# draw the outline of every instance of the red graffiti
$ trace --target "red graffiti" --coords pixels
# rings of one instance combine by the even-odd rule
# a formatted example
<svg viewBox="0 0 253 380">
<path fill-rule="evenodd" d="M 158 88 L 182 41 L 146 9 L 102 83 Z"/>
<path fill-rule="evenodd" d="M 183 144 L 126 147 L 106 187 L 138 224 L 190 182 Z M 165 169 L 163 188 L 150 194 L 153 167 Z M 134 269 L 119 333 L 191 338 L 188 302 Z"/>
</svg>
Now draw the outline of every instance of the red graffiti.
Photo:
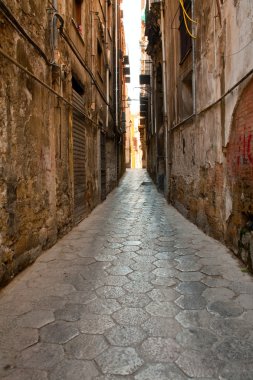
<svg viewBox="0 0 253 380">
<path fill-rule="evenodd" d="M 239 140 L 237 158 L 237 164 L 238 166 L 251 164 L 252 165 L 253 165 L 252 140 L 252 135 L 250 134 L 246 135 L 245 133 L 243 136 L 240 136 Z"/>
</svg>

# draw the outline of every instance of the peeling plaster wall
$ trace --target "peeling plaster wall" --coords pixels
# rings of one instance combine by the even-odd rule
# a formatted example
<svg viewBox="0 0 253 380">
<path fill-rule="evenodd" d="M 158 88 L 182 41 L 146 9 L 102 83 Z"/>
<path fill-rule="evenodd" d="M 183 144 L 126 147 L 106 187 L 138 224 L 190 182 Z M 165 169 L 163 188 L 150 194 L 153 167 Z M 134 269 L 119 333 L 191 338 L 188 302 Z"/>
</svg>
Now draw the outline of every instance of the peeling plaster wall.
<svg viewBox="0 0 253 380">
<path fill-rule="evenodd" d="M 244 92 L 250 82 L 250 78 L 241 84 L 222 101 L 205 111 L 200 112 L 218 99 L 253 68 L 253 30 L 252 26 L 253 12 L 253 3 L 249 0 L 236 2 L 231 0 L 226 1 L 221 7 L 221 19 L 219 19 L 216 1 L 195 2 L 195 16 L 198 21 L 195 62 L 193 65 L 193 52 L 190 53 L 185 62 L 180 64 L 180 46 L 179 33 L 177 29 L 173 29 L 166 35 L 169 106 L 170 113 L 169 122 L 172 131 L 170 135 L 169 146 L 172 162 L 170 186 L 170 200 L 184 215 L 195 223 L 207 233 L 228 244 L 244 261 L 252 269 L 252 263 L 248 255 L 240 255 L 240 234 L 252 217 L 252 211 L 246 200 L 251 204 L 253 203 L 253 182 L 240 173 L 247 172 L 249 177 L 253 178 L 251 163 L 253 145 L 251 139 L 253 120 L 253 103 L 249 100 L 252 93 L 249 86 L 248 95 Z M 180 115 L 180 83 L 183 73 L 196 64 L 196 106 L 197 116 L 178 126 L 176 125 L 184 119 Z M 170 1 L 166 6 L 165 12 L 167 25 L 177 26 L 177 18 L 173 19 L 177 11 L 178 2 Z M 236 156 L 240 155 L 243 167 L 237 172 L 238 176 L 232 181 L 229 163 Z M 242 189 L 230 183 L 244 182 L 244 189 L 247 193 L 242 200 Z M 242 118 L 247 119 L 251 125 L 243 123 Z M 236 115 L 237 103 L 240 109 Z M 245 97 L 239 104 L 239 98 Z M 244 153 L 245 147 L 249 152 Z"/>
<path fill-rule="evenodd" d="M 74 203 L 72 115 L 71 107 L 0 54 L 0 240 L 0 285 L 4 284 L 25 267 L 33 262 L 43 250 L 53 245 L 58 239 L 72 228 Z M 50 62 L 53 58 L 58 65 L 49 65 L 32 45 L 0 14 L 1 49 L 68 101 L 72 103 L 72 75 L 76 75 L 84 89 L 84 111 L 88 117 L 84 120 L 85 136 L 85 187 L 85 217 L 100 201 L 100 148 L 98 139 L 99 125 L 106 126 L 106 108 L 100 93 L 80 60 L 63 38 L 59 36 L 58 47 L 53 56 L 50 44 L 50 24 L 53 14 L 48 12 L 49 2 L 27 0 L 19 1 L 9 0 L 6 4 L 19 23 L 42 50 Z M 99 84 L 102 93 L 106 93 L 106 81 L 98 75 L 96 58 L 97 38 L 102 38 L 97 16 L 91 12 L 91 5 L 103 20 L 101 1 L 83 2 L 82 34 L 78 31 L 72 19 L 72 2 L 58 0 L 58 9 L 65 22 L 65 31 L 87 66 L 92 69 Z M 118 157 L 110 142 L 108 146 L 108 192 L 117 184 L 116 162 Z M 93 17 L 93 28 L 91 28 L 91 17 Z M 113 60 L 110 64 L 112 70 Z"/>
</svg>

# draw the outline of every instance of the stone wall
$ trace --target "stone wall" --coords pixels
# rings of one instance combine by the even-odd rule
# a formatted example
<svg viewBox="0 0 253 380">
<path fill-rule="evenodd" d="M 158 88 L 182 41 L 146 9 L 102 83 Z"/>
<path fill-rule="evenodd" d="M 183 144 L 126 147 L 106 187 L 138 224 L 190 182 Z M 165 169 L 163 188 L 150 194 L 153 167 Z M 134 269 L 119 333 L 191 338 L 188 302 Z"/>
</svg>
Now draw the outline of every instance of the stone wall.
<svg viewBox="0 0 253 380">
<path fill-rule="evenodd" d="M 216 2 L 195 0 L 194 12 L 198 25 L 192 32 L 198 36 L 193 42 L 194 47 L 182 62 L 180 55 L 180 37 L 177 29 L 173 29 L 166 35 L 167 65 L 167 81 L 170 136 L 168 150 L 171 157 L 171 175 L 169 181 L 169 199 L 184 215 L 195 223 L 207 233 L 224 242 L 252 269 L 250 254 L 252 249 L 251 236 L 252 224 L 253 184 L 252 157 L 253 153 L 252 130 L 253 99 L 252 92 L 252 75 L 240 82 L 243 77 L 251 71 L 253 66 L 252 45 L 253 32 L 250 20 L 253 14 L 253 2 Z M 196 88 L 195 100 L 196 110 L 194 117 L 190 112 L 186 115 L 181 112 L 185 101 L 189 102 L 189 98 L 182 99 L 182 91 L 185 80 L 194 72 L 191 91 L 193 98 L 191 106 L 194 114 L 194 84 Z M 175 17 L 178 5 L 178 1 L 170 1 L 165 10 L 166 24 L 175 28 L 179 26 L 178 16 Z M 227 91 L 227 95 L 220 99 Z M 230 91 L 237 83 L 238 85 Z M 187 121 L 183 120 L 190 117 Z"/>
<path fill-rule="evenodd" d="M 53 245 L 59 238 L 74 226 L 74 189 L 73 134 L 72 80 L 73 76 L 83 91 L 83 126 L 85 130 L 85 164 L 83 170 L 85 174 L 85 195 L 83 200 L 85 207 L 83 218 L 101 201 L 100 178 L 100 150 L 99 141 L 100 127 L 106 128 L 106 82 L 105 77 L 106 55 L 103 30 L 100 25 L 103 20 L 105 1 L 83 2 L 82 25 L 78 27 L 73 17 L 72 2 L 58 1 L 58 12 L 64 21 L 64 34 L 57 33 L 55 47 L 52 37 L 52 20 L 55 13 L 50 2 L 25 0 L 21 2 L 10 0 L 4 10 L 0 12 L 1 48 L 9 58 L 0 54 L 0 244 L 0 284 L 4 284 L 25 267 L 34 261 L 43 250 Z M 116 153 L 110 141 L 107 147 L 108 155 L 108 192 L 117 184 L 117 175 L 115 171 L 117 159 Z M 97 51 L 97 39 L 101 40 L 103 51 L 103 71 L 98 72 Z M 113 108 L 109 107 L 110 120 L 113 120 Z M 113 59 L 109 66 L 113 73 Z M 109 49 L 113 49 L 112 38 Z M 62 23 L 58 19 L 57 27 Z"/>
</svg>

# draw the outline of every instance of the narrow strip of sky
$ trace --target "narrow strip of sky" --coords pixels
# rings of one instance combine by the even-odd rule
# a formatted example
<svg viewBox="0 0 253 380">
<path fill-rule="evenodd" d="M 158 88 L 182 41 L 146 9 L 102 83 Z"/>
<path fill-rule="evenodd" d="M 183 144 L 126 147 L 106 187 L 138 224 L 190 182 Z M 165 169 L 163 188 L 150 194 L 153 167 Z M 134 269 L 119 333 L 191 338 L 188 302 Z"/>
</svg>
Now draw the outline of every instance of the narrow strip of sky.
<svg viewBox="0 0 253 380">
<path fill-rule="evenodd" d="M 141 0 L 123 0 L 122 6 L 124 17 L 124 24 L 126 40 L 130 63 L 131 78 L 131 82 L 128 87 L 129 97 L 132 99 L 139 99 L 139 89 L 134 87 L 139 87 L 140 62 L 141 56 L 140 49 L 141 27 Z M 134 100 L 131 104 L 131 112 L 138 113 L 139 109 L 139 103 Z"/>
</svg>

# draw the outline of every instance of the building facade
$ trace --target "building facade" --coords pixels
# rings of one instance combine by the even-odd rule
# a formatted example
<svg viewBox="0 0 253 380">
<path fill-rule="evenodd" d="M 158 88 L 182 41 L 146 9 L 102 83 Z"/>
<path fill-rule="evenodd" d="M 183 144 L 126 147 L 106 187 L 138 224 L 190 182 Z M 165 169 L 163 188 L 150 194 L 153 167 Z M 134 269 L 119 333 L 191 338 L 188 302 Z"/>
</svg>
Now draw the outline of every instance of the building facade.
<svg viewBox="0 0 253 380">
<path fill-rule="evenodd" d="M 153 67 L 157 80 L 153 79 L 152 95 L 158 106 L 154 106 L 155 122 L 158 123 L 156 148 L 163 153 L 164 160 L 161 166 L 156 165 L 156 178 L 163 174 L 165 196 L 179 211 L 207 233 L 228 245 L 244 262 L 252 271 L 253 253 L 253 143 L 252 139 L 253 91 L 253 32 L 252 27 L 253 5 L 251 1 L 218 0 L 214 1 L 186 0 L 167 0 L 163 1 L 147 1 L 146 34 L 148 38 L 148 51 L 153 61 Z M 157 162 L 161 156 L 157 151 Z"/>
<path fill-rule="evenodd" d="M 80 0 L 67 1 L 63 0 L 41 1 L 1 1 L 0 6 L 1 31 L 0 54 L 0 75 L 1 79 L 0 96 L 0 227 L 0 283 L 4 283 L 29 264 L 45 249 L 51 246 L 64 234 L 88 215 L 91 210 L 99 204 L 116 185 L 125 168 L 124 159 L 124 127 L 122 120 L 121 98 L 125 84 L 122 78 L 122 45 L 124 41 L 123 26 L 121 20 L 120 0 L 93 0 L 88 2 Z"/>
</svg>

